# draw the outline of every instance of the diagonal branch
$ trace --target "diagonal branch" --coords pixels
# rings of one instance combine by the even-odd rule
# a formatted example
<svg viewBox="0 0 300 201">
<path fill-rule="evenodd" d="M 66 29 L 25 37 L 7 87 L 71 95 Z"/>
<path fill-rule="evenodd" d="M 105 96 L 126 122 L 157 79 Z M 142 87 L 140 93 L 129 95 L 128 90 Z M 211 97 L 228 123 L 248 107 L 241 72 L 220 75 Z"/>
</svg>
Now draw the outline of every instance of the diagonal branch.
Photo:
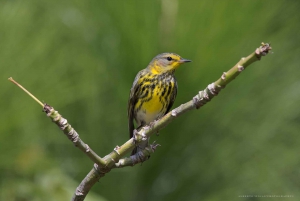
<svg viewBox="0 0 300 201">
<path fill-rule="evenodd" d="M 79 135 L 73 127 L 68 123 L 67 119 L 63 118 L 58 112 L 54 110 L 54 108 L 49 105 L 45 103 L 43 109 L 47 116 L 51 118 L 54 123 L 59 127 L 68 138 L 68 139 L 72 141 L 74 145 L 87 155 L 92 161 L 101 167 L 105 167 L 107 162 L 100 157 L 85 143 L 80 139 Z"/>
<path fill-rule="evenodd" d="M 108 164 L 108 168 L 110 169 L 122 166 L 134 165 L 140 162 L 147 160 L 151 152 L 143 151 L 139 152 L 133 156 L 129 158 L 121 159 L 129 150 L 133 149 L 134 145 L 134 140 L 137 144 L 145 140 L 150 136 L 155 133 L 159 130 L 163 128 L 177 117 L 194 108 L 198 109 L 210 101 L 213 97 L 217 96 L 220 91 L 236 77 L 247 67 L 254 62 L 260 60 L 262 56 L 266 56 L 271 49 L 271 45 L 262 43 L 262 45 L 258 48 L 250 55 L 241 59 L 237 64 L 228 71 L 223 73 L 221 77 L 216 81 L 208 85 L 205 89 L 201 91 L 190 101 L 177 107 L 160 119 L 152 123 L 151 126 L 146 126 L 140 129 L 136 134 L 136 138 L 134 139 L 132 138 L 125 143 L 120 147 L 117 146 L 114 151 L 105 157 L 106 159 L 110 158 L 110 162 L 111 161 L 115 163 Z M 90 190 L 91 186 L 84 183 L 85 178 L 77 189 L 72 200 L 80 201 L 84 199 L 86 195 L 78 195 L 79 192 L 88 191 Z M 99 178 L 95 172 L 95 174 L 95 180 L 101 179 Z"/>
<path fill-rule="evenodd" d="M 176 118 L 188 111 L 194 109 L 198 109 L 210 101 L 213 97 L 217 96 L 220 91 L 252 63 L 261 59 L 261 57 L 266 55 L 272 49 L 269 44 L 261 43 L 263 44 L 250 55 L 241 59 L 237 64 L 228 71 L 223 73 L 221 77 L 216 81 L 208 85 L 205 89 L 201 91 L 188 102 L 177 107 L 160 119 L 152 123 L 151 126 L 146 126 L 137 131 L 136 132 L 135 137 L 130 139 L 121 146 L 116 146 L 111 153 L 102 158 L 97 155 L 91 148 L 80 139 L 78 134 L 64 118 L 48 104 L 44 104 L 43 107 L 48 117 L 50 117 L 55 124 L 63 131 L 74 144 L 77 147 L 82 151 L 95 163 L 93 168 L 84 179 L 77 188 L 72 200 L 77 201 L 84 200 L 93 185 L 113 168 L 120 168 L 128 166 L 133 166 L 136 164 L 146 161 L 155 150 L 159 144 L 153 144 L 132 156 L 124 158 L 125 154 L 129 153 L 136 145 L 149 138 L 150 136 L 163 128 Z M 11 78 L 8 79 L 17 85 L 27 93 L 41 105 L 42 103 L 24 88 Z"/>
<path fill-rule="evenodd" d="M 220 78 L 216 81 L 210 84 L 203 90 L 198 93 L 193 99 L 186 103 L 179 106 L 168 113 L 163 117 L 157 121 L 153 122 L 150 126 L 146 126 L 140 129 L 136 134 L 135 140 L 132 138 L 120 147 L 117 147 L 117 151 L 113 152 L 105 157 L 111 159 L 116 162 L 126 154 L 130 150 L 134 147 L 133 142 L 135 141 L 137 144 L 143 141 L 148 139 L 152 134 L 156 133 L 163 128 L 172 121 L 179 116 L 190 110 L 194 109 L 198 109 L 210 101 L 213 97 L 217 96 L 220 91 L 245 69 L 252 63 L 261 59 L 261 57 L 266 55 L 271 49 L 271 45 L 262 43 L 262 46 L 256 49 L 253 53 L 248 56 L 243 58 L 233 67 L 227 72 L 224 72 Z M 115 164 L 108 164 L 108 167 L 111 167 Z"/>
</svg>

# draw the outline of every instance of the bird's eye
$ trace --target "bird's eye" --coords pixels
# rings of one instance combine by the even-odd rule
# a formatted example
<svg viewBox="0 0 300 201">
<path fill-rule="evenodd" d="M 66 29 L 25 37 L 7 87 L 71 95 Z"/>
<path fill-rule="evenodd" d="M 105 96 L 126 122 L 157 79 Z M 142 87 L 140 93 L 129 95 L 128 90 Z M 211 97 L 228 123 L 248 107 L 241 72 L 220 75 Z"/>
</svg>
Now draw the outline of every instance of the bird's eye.
<svg viewBox="0 0 300 201">
<path fill-rule="evenodd" d="M 172 60 L 172 57 L 167 57 L 167 60 L 170 61 Z"/>
</svg>

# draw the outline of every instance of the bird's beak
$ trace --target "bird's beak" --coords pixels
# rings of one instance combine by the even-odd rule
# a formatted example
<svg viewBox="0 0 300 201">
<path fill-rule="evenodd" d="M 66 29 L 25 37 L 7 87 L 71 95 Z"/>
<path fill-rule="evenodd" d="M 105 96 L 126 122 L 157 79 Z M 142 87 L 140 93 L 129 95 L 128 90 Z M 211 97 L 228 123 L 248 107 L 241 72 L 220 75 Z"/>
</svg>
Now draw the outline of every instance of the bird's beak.
<svg viewBox="0 0 300 201">
<path fill-rule="evenodd" d="M 191 60 L 181 58 L 179 61 L 179 63 L 184 63 L 191 62 Z"/>
</svg>

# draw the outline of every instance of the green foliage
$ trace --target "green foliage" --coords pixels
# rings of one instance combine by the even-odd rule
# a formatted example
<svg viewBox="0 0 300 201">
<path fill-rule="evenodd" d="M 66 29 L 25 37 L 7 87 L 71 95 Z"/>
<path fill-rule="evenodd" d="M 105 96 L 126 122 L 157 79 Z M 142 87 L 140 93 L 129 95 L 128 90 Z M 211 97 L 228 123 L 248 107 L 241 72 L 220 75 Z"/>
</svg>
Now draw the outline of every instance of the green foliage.
<svg viewBox="0 0 300 201">
<path fill-rule="evenodd" d="M 186 114 L 160 132 L 160 136 L 151 138 L 162 145 L 150 159 L 141 166 L 114 170 L 94 186 L 86 200 L 190 200 L 248 200 L 238 195 L 292 195 L 299 198 L 299 147 L 300 113 L 298 105 L 300 100 L 299 63 L 300 1 L 180 1 L 176 0 L 152 1 L 59 1 L 58 0 L 0 1 L 0 66 L 1 70 L 0 107 L 0 200 L 69 200 L 76 187 L 93 166 L 92 162 L 71 144 L 41 111 L 40 106 L 6 80 L 11 76 L 22 84 L 40 99 L 48 103 L 61 113 L 79 133 L 82 139 L 101 156 L 109 153 L 116 145 L 120 145 L 128 139 L 127 126 L 127 101 L 130 88 L 136 73 L 147 65 L 154 56 L 162 52 L 174 52 L 194 61 L 190 65 L 181 67 L 176 73 L 179 89 L 175 107 L 191 99 L 197 92 L 218 78 L 243 56 L 247 56 L 262 42 L 271 42 L 274 52 L 251 66 L 216 98 L 200 110 Z M 247 198 L 253 200 L 264 200 L 267 198 Z"/>
</svg>

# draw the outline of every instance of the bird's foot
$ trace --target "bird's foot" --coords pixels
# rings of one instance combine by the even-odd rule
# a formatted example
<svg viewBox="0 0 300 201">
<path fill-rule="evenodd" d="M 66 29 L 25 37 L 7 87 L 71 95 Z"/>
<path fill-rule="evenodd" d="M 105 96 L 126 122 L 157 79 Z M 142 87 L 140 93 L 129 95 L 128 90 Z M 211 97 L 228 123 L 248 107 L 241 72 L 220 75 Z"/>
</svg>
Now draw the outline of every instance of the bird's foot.
<svg viewBox="0 0 300 201">
<path fill-rule="evenodd" d="M 158 146 L 162 146 L 161 145 L 156 143 L 156 141 L 154 141 L 151 145 L 150 143 L 150 147 L 153 152 L 155 151 Z"/>
<path fill-rule="evenodd" d="M 138 133 L 136 129 L 134 129 L 133 132 L 133 143 L 136 144 L 137 138 L 137 133 Z"/>
</svg>

